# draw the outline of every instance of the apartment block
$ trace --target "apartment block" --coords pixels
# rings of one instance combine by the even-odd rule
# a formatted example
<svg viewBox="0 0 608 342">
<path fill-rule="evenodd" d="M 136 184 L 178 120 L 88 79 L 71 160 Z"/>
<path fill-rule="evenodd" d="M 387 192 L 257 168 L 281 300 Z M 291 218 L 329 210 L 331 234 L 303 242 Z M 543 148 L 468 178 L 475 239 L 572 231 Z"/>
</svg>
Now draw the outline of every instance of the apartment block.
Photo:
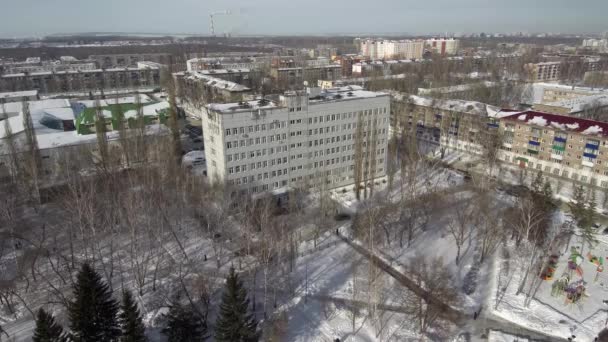
<svg viewBox="0 0 608 342">
<path fill-rule="evenodd" d="M 421 59 L 424 51 L 424 41 L 420 40 L 395 40 L 373 39 L 365 39 L 359 40 L 360 48 L 360 54 L 373 60 L 380 59 L 392 59 L 396 58 L 411 59 Z"/>
<path fill-rule="evenodd" d="M 287 92 L 273 101 L 265 99 L 236 103 L 207 105 L 207 113 L 202 119 L 208 174 L 211 179 L 239 187 L 242 193 L 255 193 L 300 186 L 319 186 L 324 183 L 329 189 L 354 184 L 356 146 L 361 146 L 361 155 L 365 162 L 365 170 L 368 170 L 367 179 L 374 179 L 385 176 L 389 123 L 390 103 L 389 94 L 366 91 L 357 86 L 323 91 L 319 88 L 309 88 L 305 91 Z"/>
<path fill-rule="evenodd" d="M 529 74 L 530 81 L 537 82 L 557 81 L 560 78 L 561 62 L 558 61 L 554 62 L 530 63 L 525 66 Z"/>
<path fill-rule="evenodd" d="M 479 154 L 483 152 L 484 135 L 488 129 L 493 130 L 498 128 L 498 118 L 505 114 L 497 107 L 474 101 L 456 100 L 443 100 L 403 94 L 396 92 L 392 94 L 391 109 L 391 129 L 393 134 L 397 136 L 410 135 L 415 135 L 419 141 L 445 148 L 460 150 L 475 154 Z"/>
<path fill-rule="evenodd" d="M 503 135 L 503 146 L 501 152 L 501 158 L 504 162 L 514 164 L 523 169 L 542 171 L 549 176 L 561 177 L 593 186 L 608 188 L 608 123 L 534 111 L 527 111 L 506 116 L 500 119 L 500 130 Z"/>
<path fill-rule="evenodd" d="M 456 39 L 450 38 L 433 38 L 425 41 L 425 44 L 428 49 L 434 52 L 443 56 L 456 54 L 460 48 L 460 41 Z"/>
<path fill-rule="evenodd" d="M 113 89 L 133 89 L 143 87 L 158 87 L 160 84 L 160 68 L 156 66 L 142 65 L 137 67 L 133 67 L 113 69 L 101 69 L 77 71 L 43 72 L 30 73 L 10 74 L 0 76 L 0 91 L 13 92 L 17 91 L 36 90 L 40 93 L 83 92 Z"/>
<path fill-rule="evenodd" d="M 136 66 L 138 62 L 147 61 L 153 62 L 166 65 L 170 64 L 171 54 L 169 53 L 148 53 L 144 54 L 113 54 L 93 55 L 89 56 L 89 60 L 95 61 L 100 68 L 134 67 Z"/>
<path fill-rule="evenodd" d="M 335 80 L 341 78 L 342 74 L 342 65 L 331 64 L 326 65 L 303 67 L 272 68 L 270 72 L 271 76 L 277 83 L 279 87 L 285 88 L 291 86 L 302 86 L 303 81 L 307 81 L 310 84 L 316 84 L 318 80 Z"/>
</svg>

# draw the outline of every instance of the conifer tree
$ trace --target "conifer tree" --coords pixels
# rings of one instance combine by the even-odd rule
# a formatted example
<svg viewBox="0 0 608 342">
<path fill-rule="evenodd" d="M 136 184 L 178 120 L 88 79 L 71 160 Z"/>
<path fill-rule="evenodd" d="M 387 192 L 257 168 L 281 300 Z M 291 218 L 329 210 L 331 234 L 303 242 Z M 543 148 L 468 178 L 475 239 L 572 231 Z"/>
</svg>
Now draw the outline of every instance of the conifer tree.
<svg viewBox="0 0 608 342">
<path fill-rule="evenodd" d="M 134 300 L 130 291 L 126 290 L 123 293 L 121 305 L 121 311 L 118 317 L 119 324 L 122 332 L 120 342 L 142 342 L 147 341 L 145 334 L 145 328 L 142 317 L 136 302 Z"/>
<path fill-rule="evenodd" d="M 539 194 L 542 192 L 543 188 L 543 175 L 542 171 L 537 172 L 537 173 L 535 178 L 531 185 L 532 191 L 537 194 Z"/>
<path fill-rule="evenodd" d="M 35 330 L 32 339 L 33 342 L 66 342 L 67 338 L 63 331 L 63 328 L 57 323 L 52 315 L 41 308 L 36 315 Z"/>
<path fill-rule="evenodd" d="M 249 313 L 249 302 L 246 291 L 241 281 L 232 266 L 229 276 L 226 281 L 226 286 L 222 298 L 219 316 L 216 325 L 215 339 L 219 342 L 233 342 L 237 341 L 244 342 L 253 342 L 258 341 L 259 337 L 257 330 L 257 324 L 252 314 Z"/>
<path fill-rule="evenodd" d="M 98 273 L 94 271 L 88 263 L 84 263 L 77 277 L 77 281 L 74 287 L 74 300 L 69 306 L 69 313 L 71 333 L 71 340 L 78 342 L 116 341 L 121 333 L 117 323 L 118 304 L 116 300 L 112 298 L 112 293 L 108 285 L 103 281 Z"/>
<path fill-rule="evenodd" d="M 582 185 L 578 185 L 580 186 L 574 188 L 573 198 L 571 199 L 574 201 L 569 204 L 570 209 L 579 226 L 583 226 L 588 223 L 586 219 L 587 214 L 586 213 L 584 189 L 583 189 Z"/>
<path fill-rule="evenodd" d="M 546 178 L 543 187 L 542 192 L 547 201 L 551 201 L 553 197 L 553 193 L 551 185 L 547 179 Z"/>
<path fill-rule="evenodd" d="M 190 308 L 186 308 L 177 301 L 171 306 L 168 315 L 168 322 L 166 328 L 162 331 L 167 337 L 169 342 L 187 342 L 204 341 L 207 337 L 207 329 L 206 322 L 202 321 Z"/>
</svg>

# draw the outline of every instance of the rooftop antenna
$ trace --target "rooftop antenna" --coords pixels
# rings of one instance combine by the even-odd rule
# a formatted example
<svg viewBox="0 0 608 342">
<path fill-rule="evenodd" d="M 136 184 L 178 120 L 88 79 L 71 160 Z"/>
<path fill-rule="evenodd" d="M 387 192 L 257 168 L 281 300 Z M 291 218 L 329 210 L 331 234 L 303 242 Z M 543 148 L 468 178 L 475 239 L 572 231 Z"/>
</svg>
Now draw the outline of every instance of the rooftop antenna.
<svg viewBox="0 0 608 342">
<path fill-rule="evenodd" d="M 215 37 L 216 35 L 215 33 L 214 16 L 221 15 L 229 15 L 232 13 L 228 10 L 224 10 L 226 11 L 214 12 L 213 12 L 209 14 L 210 20 L 210 32 L 212 37 Z"/>
</svg>

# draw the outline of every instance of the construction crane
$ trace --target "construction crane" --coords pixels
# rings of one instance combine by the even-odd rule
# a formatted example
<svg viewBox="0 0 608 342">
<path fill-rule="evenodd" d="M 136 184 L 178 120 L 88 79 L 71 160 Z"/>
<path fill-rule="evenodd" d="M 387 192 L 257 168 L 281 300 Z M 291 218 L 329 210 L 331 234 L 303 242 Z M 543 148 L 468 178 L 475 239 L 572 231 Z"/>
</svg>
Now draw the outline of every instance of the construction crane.
<svg viewBox="0 0 608 342">
<path fill-rule="evenodd" d="M 210 32 L 212 37 L 216 37 L 215 33 L 214 16 L 221 15 L 229 15 L 232 13 L 228 10 L 224 11 L 218 12 L 213 12 L 209 14 L 210 20 Z"/>
</svg>

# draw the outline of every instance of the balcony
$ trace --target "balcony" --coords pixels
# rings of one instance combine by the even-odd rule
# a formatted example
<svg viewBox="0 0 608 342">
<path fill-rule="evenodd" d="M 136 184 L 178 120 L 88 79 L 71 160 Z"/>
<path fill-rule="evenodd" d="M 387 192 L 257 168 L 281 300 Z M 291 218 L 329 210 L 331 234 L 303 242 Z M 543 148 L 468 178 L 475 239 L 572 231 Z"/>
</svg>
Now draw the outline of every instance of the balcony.
<svg viewBox="0 0 608 342">
<path fill-rule="evenodd" d="M 538 141 L 531 140 L 530 139 L 529 144 L 535 146 L 540 146 L 540 142 Z"/>
<path fill-rule="evenodd" d="M 563 155 L 557 154 L 551 154 L 551 158 L 554 159 L 559 160 L 563 160 Z"/>
<path fill-rule="evenodd" d="M 555 137 L 554 140 L 556 142 L 564 143 L 568 140 L 566 138 L 560 137 Z"/>
<path fill-rule="evenodd" d="M 528 153 L 533 155 L 537 155 L 539 152 L 538 150 L 530 149 L 527 150 Z"/>
<path fill-rule="evenodd" d="M 586 143 L 585 148 L 586 149 L 597 150 L 599 147 L 600 146 L 592 143 Z"/>
<path fill-rule="evenodd" d="M 583 155 L 584 157 L 593 159 L 597 158 L 597 155 L 592 153 L 584 153 Z"/>
<path fill-rule="evenodd" d="M 594 163 L 590 161 L 583 160 L 582 163 L 583 166 L 589 167 L 593 167 L 594 165 Z"/>
</svg>

